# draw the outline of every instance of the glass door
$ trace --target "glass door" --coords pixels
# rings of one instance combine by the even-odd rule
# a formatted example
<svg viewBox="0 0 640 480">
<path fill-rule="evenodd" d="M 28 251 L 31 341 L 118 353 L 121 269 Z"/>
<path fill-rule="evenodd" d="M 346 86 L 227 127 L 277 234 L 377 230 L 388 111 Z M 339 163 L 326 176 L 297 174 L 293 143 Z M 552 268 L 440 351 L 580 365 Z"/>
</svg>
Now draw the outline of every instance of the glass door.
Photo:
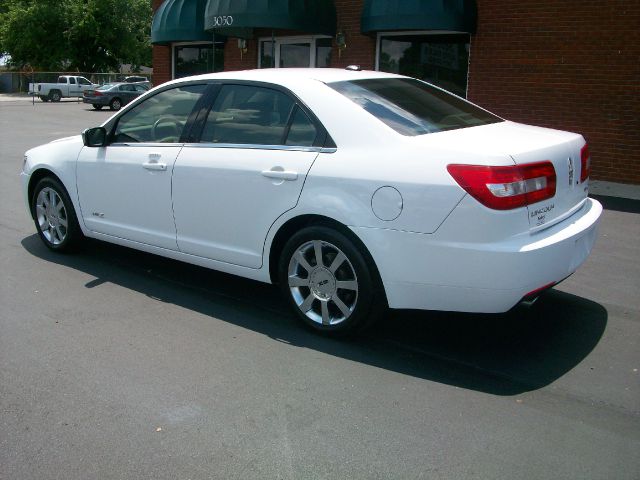
<svg viewBox="0 0 640 480">
<path fill-rule="evenodd" d="M 315 37 L 281 37 L 275 39 L 275 44 L 269 39 L 260 40 L 260 51 L 259 68 L 289 68 L 328 67 L 331 60 L 331 38 Z"/>
</svg>

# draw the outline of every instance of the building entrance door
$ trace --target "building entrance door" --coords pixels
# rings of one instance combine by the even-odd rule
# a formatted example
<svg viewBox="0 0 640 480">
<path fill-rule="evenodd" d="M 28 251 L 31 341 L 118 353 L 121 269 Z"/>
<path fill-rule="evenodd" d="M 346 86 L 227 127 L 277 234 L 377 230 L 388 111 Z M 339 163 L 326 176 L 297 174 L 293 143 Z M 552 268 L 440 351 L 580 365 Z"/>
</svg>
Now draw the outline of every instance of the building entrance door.
<svg viewBox="0 0 640 480">
<path fill-rule="evenodd" d="M 265 39 L 260 42 L 260 68 L 292 68 L 325 67 L 329 66 L 331 50 L 331 38 L 317 37 L 283 37 L 275 39 L 275 46 L 271 39 Z M 271 59 L 273 54 L 276 59 Z"/>
</svg>

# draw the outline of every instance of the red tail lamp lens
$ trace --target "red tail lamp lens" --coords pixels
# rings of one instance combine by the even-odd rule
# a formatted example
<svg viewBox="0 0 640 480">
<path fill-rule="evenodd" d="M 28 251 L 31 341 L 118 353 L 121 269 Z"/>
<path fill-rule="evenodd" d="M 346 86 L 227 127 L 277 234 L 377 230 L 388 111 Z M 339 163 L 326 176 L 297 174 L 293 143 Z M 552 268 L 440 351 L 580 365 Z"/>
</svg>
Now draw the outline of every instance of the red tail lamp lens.
<svg viewBox="0 0 640 480">
<path fill-rule="evenodd" d="M 554 197 L 556 189 L 556 174 L 552 163 L 548 161 L 535 163 L 510 166 L 490 166 L 455 164 L 448 165 L 447 170 L 463 189 L 486 207 L 498 210 L 509 210 L 535 203 Z"/>
<path fill-rule="evenodd" d="M 591 167 L 591 158 L 588 145 L 586 143 L 581 150 L 581 172 L 580 181 L 581 183 L 588 179 L 590 175 Z"/>
</svg>

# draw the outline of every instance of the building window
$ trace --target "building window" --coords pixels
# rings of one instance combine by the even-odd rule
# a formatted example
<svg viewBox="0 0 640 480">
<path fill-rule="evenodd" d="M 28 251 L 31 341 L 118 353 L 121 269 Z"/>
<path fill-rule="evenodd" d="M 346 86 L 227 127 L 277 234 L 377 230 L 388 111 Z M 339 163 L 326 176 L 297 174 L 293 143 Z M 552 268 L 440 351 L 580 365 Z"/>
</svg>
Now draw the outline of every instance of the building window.
<svg viewBox="0 0 640 480">
<path fill-rule="evenodd" d="M 308 37 L 278 37 L 274 39 L 275 43 L 270 38 L 260 39 L 260 45 L 259 68 L 313 67 L 329 67 L 331 62 L 331 49 L 332 41 L 331 37 L 321 36 L 312 36 Z"/>
<path fill-rule="evenodd" d="M 206 73 L 222 71 L 224 66 L 224 44 L 221 42 L 216 42 L 215 59 L 215 69 L 213 65 L 213 52 L 212 43 L 198 44 L 179 44 L 174 46 L 173 78 L 178 78 Z"/>
<path fill-rule="evenodd" d="M 462 97 L 466 98 L 470 38 L 469 34 L 431 34 L 408 32 L 402 33 L 382 33 L 378 35 L 378 43 L 376 63 L 376 68 L 381 71 L 400 74 L 424 80 Z"/>
</svg>

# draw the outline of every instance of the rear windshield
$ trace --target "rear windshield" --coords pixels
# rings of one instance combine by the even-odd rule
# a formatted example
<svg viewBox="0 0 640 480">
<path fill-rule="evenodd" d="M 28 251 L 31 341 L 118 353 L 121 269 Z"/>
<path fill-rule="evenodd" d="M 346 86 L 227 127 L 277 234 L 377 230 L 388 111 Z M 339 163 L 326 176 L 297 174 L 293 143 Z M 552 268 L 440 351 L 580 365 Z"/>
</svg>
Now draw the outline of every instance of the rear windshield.
<svg viewBox="0 0 640 480">
<path fill-rule="evenodd" d="M 462 99 L 421 81 L 407 78 L 382 78 L 328 83 L 329 86 L 353 101 L 365 110 L 402 135 L 412 136 L 501 122 L 500 118 Z"/>
<path fill-rule="evenodd" d="M 104 91 L 112 89 L 112 88 L 116 86 L 112 84 L 105 84 L 97 88 L 95 89 L 97 90 Z"/>
</svg>

